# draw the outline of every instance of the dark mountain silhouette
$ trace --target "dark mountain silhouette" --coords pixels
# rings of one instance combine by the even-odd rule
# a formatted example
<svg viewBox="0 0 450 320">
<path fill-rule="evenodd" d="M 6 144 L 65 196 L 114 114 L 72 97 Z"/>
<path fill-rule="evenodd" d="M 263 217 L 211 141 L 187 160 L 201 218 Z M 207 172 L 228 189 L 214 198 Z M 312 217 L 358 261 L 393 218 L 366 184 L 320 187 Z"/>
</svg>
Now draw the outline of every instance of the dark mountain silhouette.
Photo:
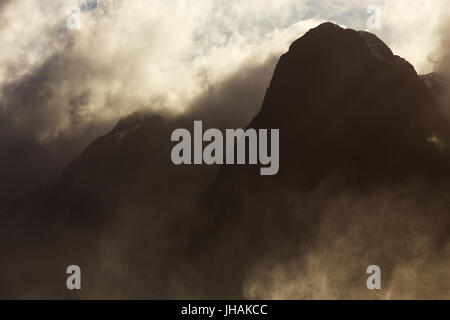
<svg viewBox="0 0 450 320">
<path fill-rule="evenodd" d="M 326 23 L 310 31 L 291 45 L 289 51 L 280 58 L 260 111 L 247 128 L 280 128 L 280 172 L 274 176 L 259 176 L 259 166 L 175 166 L 170 159 L 170 133 L 177 128 L 191 128 L 193 120 L 201 119 L 207 113 L 200 109 L 182 117 L 158 116 L 140 113 L 120 121 L 110 133 L 98 139 L 65 171 L 57 185 L 27 197 L 2 216 L 0 238 L 3 254 L 0 296 L 34 298 L 61 297 L 106 298 L 171 298 L 189 297 L 226 298 L 287 296 L 273 288 L 298 282 L 298 273 L 315 278 L 307 267 L 311 257 L 326 264 L 315 270 L 321 277 L 334 278 L 323 297 L 380 297 L 365 288 L 365 268 L 371 264 L 381 264 L 386 285 L 397 282 L 399 269 L 410 260 L 412 268 L 425 277 L 416 291 L 397 288 L 393 296 L 412 295 L 424 297 L 441 297 L 449 293 L 444 281 L 431 273 L 421 273 L 422 268 L 432 268 L 440 276 L 448 263 L 450 157 L 446 148 L 450 137 L 450 127 L 427 87 L 408 62 L 397 56 L 376 36 Z M 70 263 L 82 266 L 84 290 L 80 293 L 68 292 L 65 286 L 65 269 Z M 209 116 L 205 126 L 222 128 L 238 126 L 239 121 L 227 121 Z M 292 269 L 283 280 L 269 270 L 279 265 Z M 312 291 L 292 293 L 292 297 L 314 297 L 314 284 L 303 285 Z M 424 263 L 417 267 L 418 258 Z"/>
<path fill-rule="evenodd" d="M 450 163 L 445 141 L 449 141 L 449 122 L 442 114 L 425 86 L 409 63 L 397 56 L 380 40 L 372 34 L 342 28 L 329 22 L 310 31 L 291 45 L 289 50 L 279 61 L 261 109 L 248 128 L 280 128 L 280 170 L 277 176 L 260 177 L 256 168 L 247 166 L 223 166 L 217 177 L 204 194 L 192 223 L 193 237 L 190 248 L 200 273 L 209 275 L 209 293 L 217 289 L 218 298 L 231 297 L 241 293 L 247 279 L 266 260 L 282 263 L 297 259 L 311 250 L 315 245 L 317 250 L 324 249 L 319 238 L 333 232 L 336 239 L 358 223 L 362 216 L 386 218 L 380 211 L 387 201 L 386 196 L 372 207 L 361 209 L 349 207 L 343 209 L 331 204 L 347 198 L 365 199 L 381 192 L 390 194 L 405 193 L 412 202 L 406 212 L 390 212 L 386 214 L 403 218 L 403 227 L 408 225 L 408 219 L 418 219 L 424 215 L 438 223 L 444 223 L 441 229 L 430 226 L 424 234 L 439 241 L 448 241 L 448 211 L 433 208 L 438 204 L 448 207 L 448 182 Z M 370 225 L 356 242 L 349 245 L 382 248 L 388 243 L 402 243 L 401 224 L 379 231 L 376 225 Z M 369 265 L 371 261 L 379 261 L 389 273 L 395 264 L 406 258 L 414 244 L 409 248 L 388 253 L 376 250 L 368 257 L 360 256 L 360 271 Z M 318 231 L 325 218 L 340 226 L 324 235 Z M 382 239 L 372 239 L 371 232 L 384 232 Z M 421 205 L 430 204 L 429 211 L 421 212 Z M 418 190 L 408 190 L 407 186 L 417 183 Z M 364 284 L 363 272 L 356 284 Z M 337 296 L 349 297 L 342 289 Z M 385 254 L 399 255 L 395 259 Z"/>
</svg>

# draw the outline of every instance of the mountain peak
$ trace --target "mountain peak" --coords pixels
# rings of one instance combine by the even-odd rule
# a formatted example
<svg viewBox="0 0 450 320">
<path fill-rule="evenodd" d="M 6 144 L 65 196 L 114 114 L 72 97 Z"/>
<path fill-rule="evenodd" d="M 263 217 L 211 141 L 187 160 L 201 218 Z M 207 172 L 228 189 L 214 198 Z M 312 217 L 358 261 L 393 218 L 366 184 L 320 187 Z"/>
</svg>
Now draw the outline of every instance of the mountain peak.
<svg viewBox="0 0 450 320">
<path fill-rule="evenodd" d="M 345 29 L 336 24 L 329 22 L 325 22 L 315 28 L 310 29 L 305 35 L 292 43 L 288 51 L 296 51 L 303 41 L 326 42 L 336 43 L 342 39 L 353 39 L 349 42 L 364 44 L 365 48 L 378 60 L 383 61 L 388 61 L 394 57 L 394 55 L 390 48 L 380 39 L 375 34 L 365 31 L 356 31 L 352 29 Z M 364 42 L 360 42 L 361 38 Z"/>
<path fill-rule="evenodd" d="M 340 26 L 337 24 L 330 22 L 324 22 L 316 27 L 309 30 L 308 33 L 312 33 L 316 34 L 323 33 L 334 33 L 345 30 L 345 29 Z"/>
</svg>

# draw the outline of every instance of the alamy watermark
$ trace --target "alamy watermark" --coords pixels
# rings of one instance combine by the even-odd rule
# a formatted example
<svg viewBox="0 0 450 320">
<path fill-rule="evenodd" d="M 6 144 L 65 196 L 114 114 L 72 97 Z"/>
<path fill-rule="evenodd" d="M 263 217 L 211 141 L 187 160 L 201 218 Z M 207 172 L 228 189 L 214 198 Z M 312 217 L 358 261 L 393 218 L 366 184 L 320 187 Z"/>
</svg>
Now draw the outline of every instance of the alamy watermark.
<svg viewBox="0 0 450 320">
<path fill-rule="evenodd" d="M 255 165 L 259 163 L 264 166 L 260 170 L 260 175 L 276 175 L 279 170 L 279 129 L 270 129 L 270 141 L 269 143 L 269 130 L 265 129 L 248 129 L 245 131 L 242 129 L 226 129 L 225 134 L 225 140 L 222 132 L 218 129 L 211 128 L 203 132 L 203 126 L 202 121 L 194 121 L 193 154 L 192 160 L 192 139 L 191 134 L 188 130 L 183 128 L 174 130 L 171 136 L 171 142 L 180 142 L 174 146 L 171 153 L 172 162 L 176 165 L 189 165 L 193 164 L 197 165 L 204 164 L 211 165 L 216 164 L 237 165 L 248 164 Z M 203 150 L 203 142 L 209 142 L 209 143 Z M 268 152 L 270 143 L 270 155 Z"/>
<path fill-rule="evenodd" d="M 66 281 L 66 285 L 69 290 L 81 290 L 81 268 L 77 265 L 71 265 L 67 267 L 66 272 L 66 273 L 70 275 L 67 279 Z"/>
<path fill-rule="evenodd" d="M 367 268 L 366 272 L 367 274 L 371 274 L 368 278 L 366 282 L 366 285 L 369 290 L 376 290 L 374 289 L 380 290 L 381 288 L 381 270 L 379 266 L 377 265 L 371 265 Z"/>
<path fill-rule="evenodd" d="M 368 30 L 379 30 L 381 29 L 382 17 L 382 9 L 380 6 L 376 5 L 369 5 L 366 12 L 370 15 L 366 22 L 366 25 Z"/>
</svg>

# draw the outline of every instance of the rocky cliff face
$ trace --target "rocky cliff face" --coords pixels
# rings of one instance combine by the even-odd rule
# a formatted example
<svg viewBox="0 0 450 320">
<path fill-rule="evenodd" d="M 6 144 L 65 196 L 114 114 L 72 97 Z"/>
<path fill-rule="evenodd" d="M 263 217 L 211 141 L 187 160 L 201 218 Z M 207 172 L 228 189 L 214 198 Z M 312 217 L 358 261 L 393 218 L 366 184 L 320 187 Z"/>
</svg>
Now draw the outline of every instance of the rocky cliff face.
<svg viewBox="0 0 450 320">
<path fill-rule="evenodd" d="M 450 159 L 446 145 L 450 139 L 450 124 L 440 111 L 426 86 L 409 63 L 397 56 L 376 36 L 326 23 L 310 31 L 292 44 L 288 52 L 280 58 L 260 111 L 249 124 L 249 128 L 280 129 L 280 172 L 274 176 L 259 176 L 259 166 L 225 166 L 221 168 L 202 166 L 174 166 L 170 159 L 170 133 L 176 128 L 191 128 L 195 114 L 176 119 L 139 114 L 120 122 L 112 132 L 98 139 L 66 170 L 56 186 L 39 192 L 17 205 L 2 218 L 0 238 L 5 256 L 0 296 L 33 298 L 40 297 L 73 297 L 64 289 L 66 265 L 78 263 L 86 270 L 83 298 L 143 297 L 148 298 L 183 297 L 232 298 L 335 298 L 388 297 L 369 292 L 365 287 L 365 268 L 371 264 L 381 265 L 391 297 L 441 297 L 446 294 L 445 271 L 449 264 L 449 195 Z M 404 269 L 413 274 L 418 284 L 411 290 L 401 276 Z M 422 268 L 432 268 L 435 273 L 424 273 Z M 234 123 L 221 123 L 225 127 L 235 127 Z"/>
</svg>

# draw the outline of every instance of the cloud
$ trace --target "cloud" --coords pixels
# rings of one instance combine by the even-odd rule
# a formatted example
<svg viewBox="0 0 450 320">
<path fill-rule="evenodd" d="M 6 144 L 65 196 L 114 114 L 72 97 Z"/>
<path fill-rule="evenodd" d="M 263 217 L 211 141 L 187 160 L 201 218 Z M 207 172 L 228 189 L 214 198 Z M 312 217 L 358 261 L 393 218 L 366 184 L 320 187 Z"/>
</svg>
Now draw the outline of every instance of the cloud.
<svg viewBox="0 0 450 320">
<path fill-rule="evenodd" d="M 112 122 L 140 108 L 169 109 L 175 112 L 186 110 L 192 100 L 204 93 L 206 80 L 212 83 L 219 81 L 237 70 L 243 61 L 252 56 L 262 61 L 270 55 L 283 53 L 292 40 L 299 37 L 310 28 L 325 20 L 332 20 L 354 28 L 364 28 L 368 15 L 366 9 L 373 1 L 297 1 L 289 0 L 267 1 L 230 1 L 224 2 L 200 0 L 187 2 L 178 0 L 166 1 L 137 1 L 129 2 L 114 0 L 98 1 L 98 7 L 82 11 L 80 17 L 81 30 L 67 29 L 69 3 L 54 0 L 43 3 L 19 0 L 4 5 L 1 13 L 3 26 L 0 30 L 0 40 L 5 48 L 0 55 L 0 82 L 3 117 L 14 116 L 17 129 L 24 130 L 41 142 L 46 142 L 73 131 L 78 132 L 87 124 L 97 121 Z M 375 1 L 383 7 L 381 37 L 399 54 L 410 60 L 422 72 L 429 67 L 427 56 L 436 43 L 435 29 L 439 21 L 438 16 L 443 6 L 442 1 L 432 0 L 425 3 L 417 1 Z M 42 94 L 50 89 L 55 94 L 50 97 L 27 102 L 34 107 L 25 107 L 21 100 L 10 97 L 29 90 Z M 51 115 L 46 121 L 34 121 L 37 113 Z M 77 0 L 81 8 L 89 7 L 90 1 Z M 80 101 L 78 97 L 85 97 L 84 104 L 74 106 L 73 100 Z M 36 83 L 44 72 L 47 77 L 43 82 Z M 31 76 L 35 79 L 34 87 L 30 87 Z"/>
<path fill-rule="evenodd" d="M 440 23 L 437 32 L 438 44 L 432 53 L 431 59 L 435 64 L 435 71 L 439 72 L 448 76 L 450 76 L 450 24 L 448 23 L 450 15 L 450 8 L 446 8 L 448 9 L 443 11 L 440 14 Z"/>
<path fill-rule="evenodd" d="M 81 30 L 69 30 L 65 28 L 66 13 L 60 1 L 53 1 L 44 6 L 23 1 L 19 1 L 2 13 L 11 24 L 0 34 L 8 49 L 0 61 L 0 73 L 3 101 L 1 109 L 17 118 L 19 129 L 28 131 L 40 141 L 45 142 L 56 138 L 61 134 L 72 131 L 74 127 L 94 121 L 114 121 L 123 116 L 142 108 L 160 109 L 165 108 L 178 112 L 186 109 L 192 99 L 203 92 L 205 79 L 211 82 L 219 81 L 236 70 L 242 61 L 253 55 L 262 61 L 275 51 L 280 52 L 287 48 L 288 42 L 319 22 L 307 20 L 299 24 L 287 25 L 287 18 L 280 13 L 289 11 L 284 2 L 267 2 L 265 10 L 251 11 L 258 7 L 254 1 L 236 2 L 217 8 L 221 4 L 208 1 L 198 1 L 187 4 L 183 1 L 135 1 L 131 3 L 120 1 L 103 1 L 97 9 L 81 13 Z M 23 101 L 13 99 L 28 90 L 43 93 L 47 88 L 55 94 L 44 100 L 28 101 L 33 107 L 24 107 Z M 30 124 L 37 113 L 52 114 L 45 124 Z M 72 101 L 80 96 L 89 97 L 84 104 L 74 108 Z M 20 16 L 26 19 L 19 19 L 17 23 L 14 16 Z M 29 110 L 26 114 L 16 109 Z M 43 82 L 38 78 L 46 74 Z"/>
<path fill-rule="evenodd" d="M 418 72 L 422 74 L 432 71 L 433 67 L 433 63 L 430 59 L 430 55 L 439 44 L 440 38 L 438 30 L 443 22 L 442 12 L 449 11 L 449 1 L 433 0 L 424 2 L 416 0 L 410 1 L 401 0 L 399 1 L 386 1 L 382 11 L 382 29 L 377 34 L 390 46 L 394 53 L 403 57 L 412 63 Z"/>
</svg>

